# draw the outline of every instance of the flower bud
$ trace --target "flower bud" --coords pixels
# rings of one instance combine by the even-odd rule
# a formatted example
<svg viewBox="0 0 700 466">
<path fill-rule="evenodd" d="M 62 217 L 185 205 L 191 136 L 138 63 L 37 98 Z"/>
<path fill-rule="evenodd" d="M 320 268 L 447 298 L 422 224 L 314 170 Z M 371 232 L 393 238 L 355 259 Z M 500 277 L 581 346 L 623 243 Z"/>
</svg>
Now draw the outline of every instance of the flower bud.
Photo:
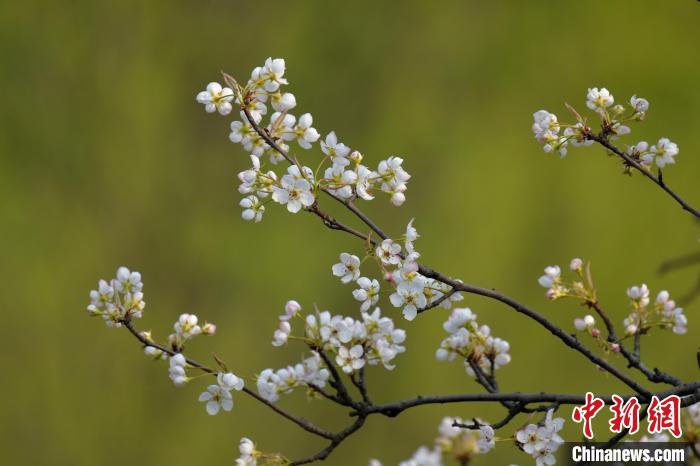
<svg viewBox="0 0 700 466">
<path fill-rule="evenodd" d="M 362 162 L 363 158 L 362 154 L 359 151 L 355 150 L 350 153 L 349 158 L 352 161 L 357 164 L 359 164 Z"/>
<path fill-rule="evenodd" d="M 578 258 L 575 258 L 571 260 L 570 265 L 570 270 L 573 271 L 577 272 L 581 270 L 582 268 L 583 263 L 582 259 Z"/>
</svg>

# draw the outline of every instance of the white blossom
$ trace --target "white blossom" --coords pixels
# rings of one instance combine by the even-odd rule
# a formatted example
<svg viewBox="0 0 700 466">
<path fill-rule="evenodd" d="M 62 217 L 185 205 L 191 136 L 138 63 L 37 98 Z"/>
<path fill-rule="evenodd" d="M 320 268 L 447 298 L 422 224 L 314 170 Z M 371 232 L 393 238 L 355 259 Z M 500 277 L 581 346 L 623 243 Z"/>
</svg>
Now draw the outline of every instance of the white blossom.
<svg viewBox="0 0 700 466">
<path fill-rule="evenodd" d="M 355 345 L 350 348 L 342 346 L 338 349 L 338 353 L 336 357 L 336 362 L 344 372 L 349 374 L 364 367 L 365 361 L 363 357 L 364 353 L 364 348 L 360 345 Z"/>
<path fill-rule="evenodd" d="M 379 177 L 378 173 L 372 171 L 363 165 L 358 165 L 356 171 L 357 175 L 356 186 L 356 192 L 359 197 L 365 200 L 373 200 L 374 196 L 370 193 L 373 188 L 375 180 Z"/>
<path fill-rule="evenodd" d="M 352 294 L 354 298 L 362 303 L 360 307 L 361 311 L 366 311 L 378 302 L 380 287 L 379 282 L 375 279 L 371 279 L 366 277 L 362 277 L 356 280 L 359 288 L 353 291 Z"/>
<path fill-rule="evenodd" d="M 283 205 L 287 205 L 288 212 L 296 213 L 303 207 L 308 207 L 312 205 L 315 199 L 312 190 L 312 186 L 309 181 L 301 176 L 300 172 L 297 166 L 293 165 L 288 168 L 288 174 L 284 175 L 280 181 L 280 186 L 274 186 L 272 196 L 273 200 Z"/>
<path fill-rule="evenodd" d="M 284 314 L 278 318 L 282 321 L 288 321 L 295 316 L 302 310 L 301 305 L 297 301 L 293 300 L 289 300 L 285 305 L 285 314 Z"/>
<path fill-rule="evenodd" d="M 234 374 L 230 372 L 225 373 L 217 373 L 217 382 L 222 389 L 229 391 L 235 390 L 240 392 L 244 387 L 244 380 L 238 377 Z"/>
<path fill-rule="evenodd" d="M 472 377 L 476 376 L 473 367 L 470 363 L 475 364 L 485 375 L 493 375 L 494 371 L 508 364 L 512 360 L 509 353 L 510 347 L 508 342 L 500 338 L 492 336 L 488 326 L 478 324 L 476 315 L 468 308 L 456 308 L 442 326 L 450 335 L 442 341 L 436 353 L 436 359 L 443 361 L 451 361 L 459 356 L 465 360 L 465 371 Z"/>
<path fill-rule="evenodd" d="M 417 315 L 418 310 L 426 306 L 427 304 L 427 300 L 425 296 L 423 283 L 419 281 L 411 282 L 404 281 L 398 285 L 395 292 L 390 297 L 391 304 L 397 307 L 403 307 L 403 314 L 406 319 L 410 321 L 414 319 Z"/>
<path fill-rule="evenodd" d="M 403 158 L 393 156 L 379 163 L 377 172 L 382 182 L 381 189 L 385 192 L 390 194 L 392 204 L 399 206 L 405 201 L 405 197 L 404 193 L 407 188 L 406 184 L 411 176 L 402 168 Z"/>
<path fill-rule="evenodd" d="M 288 111 L 292 109 L 296 106 L 296 100 L 295 96 L 291 93 L 286 92 L 282 93 L 278 91 L 270 96 L 270 102 L 274 110 L 278 112 L 284 112 Z"/>
<path fill-rule="evenodd" d="M 230 412 L 233 407 L 233 401 L 231 393 L 219 385 L 209 385 L 206 391 L 200 394 L 199 401 L 206 403 L 206 410 L 209 415 L 216 415 L 220 409 L 223 409 Z"/>
<path fill-rule="evenodd" d="M 334 163 L 333 165 L 325 170 L 324 177 L 328 187 L 328 191 L 337 197 L 344 199 L 350 199 L 353 195 L 353 185 L 355 185 L 357 181 L 357 174 L 351 170 L 347 170 L 345 166 Z"/>
<path fill-rule="evenodd" d="M 212 82 L 207 85 L 206 90 L 199 92 L 196 97 L 197 102 L 203 104 L 207 113 L 212 113 L 217 111 L 222 115 L 227 115 L 232 111 L 233 90 L 227 87 L 222 87 L 218 82 Z"/>
<path fill-rule="evenodd" d="M 660 138 L 656 145 L 651 146 L 648 152 L 641 154 L 641 161 L 646 165 L 650 165 L 655 162 L 659 168 L 663 168 L 666 165 L 675 163 L 675 156 L 679 153 L 679 149 L 676 143 L 671 142 L 668 138 Z"/>
<path fill-rule="evenodd" d="M 265 206 L 261 204 L 258 198 L 254 195 L 250 195 L 242 199 L 239 204 L 243 209 L 241 216 L 244 220 L 248 221 L 252 220 L 256 223 L 261 221 L 265 210 Z"/>
<path fill-rule="evenodd" d="M 279 324 L 279 328 L 274 332 L 272 346 L 279 347 L 287 343 L 287 341 L 291 332 L 291 326 L 289 322 L 282 320 Z"/>
<path fill-rule="evenodd" d="M 299 117 L 297 124 L 294 127 L 290 135 L 290 139 L 296 139 L 299 146 L 305 149 L 309 149 L 312 147 L 312 143 L 316 142 L 320 137 L 320 135 L 316 129 L 312 127 L 313 121 L 312 115 L 309 113 L 305 113 Z"/>
<path fill-rule="evenodd" d="M 563 440 L 558 433 L 562 428 L 564 422 L 562 418 L 553 419 L 553 410 L 549 410 L 545 418 L 541 424 L 529 424 L 516 432 L 516 441 L 522 449 L 524 451 L 532 456 L 536 461 L 537 466 L 548 465 L 552 465 L 556 462 L 553 454 L 563 442 Z"/>
<path fill-rule="evenodd" d="M 631 299 L 635 306 L 640 307 L 646 307 L 649 303 L 649 290 L 645 283 L 639 286 L 633 286 L 627 289 L 627 296 Z"/>
<path fill-rule="evenodd" d="M 123 266 L 118 268 L 115 278 L 110 281 L 99 280 L 97 289 L 89 292 L 90 303 L 87 307 L 88 314 L 92 316 L 101 316 L 108 327 L 121 327 L 123 321 L 130 318 L 141 318 L 145 306 L 143 290 L 143 285 L 140 272 L 133 272 Z"/>
<path fill-rule="evenodd" d="M 332 270 L 333 274 L 341 279 L 341 283 L 348 283 L 352 281 L 357 281 L 360 276 L 360 260 L 357 256 L 346 253 L 340 253 L 340 262 L 333 265 Z"/>
<path fill-rule="evenodd" d="M 588 89 L 587 97 L 587 101 L 586 103 L 589 109 L 594 110 L 598 112 L 605 112 L 605 108 L 606 109 L 614 104 L 614 98 L 606 88 L 599 89 L 594 87 Z"/>
<path fill-rule="evenodd" d="M 649 107 L 649 103 L 646 99 L 639 97 L 639 98 L 635 95 L 633 95 L 630 100 L 630 105 L 634 108 L 636 112 L 640 114 L 644 114 L 648 111 Z"/>
<path fill-rule="evenodd" d="M 326 154 L 331 160 L 335 164 L 342 166 L 346 166 L 351 162 L 347 159 L 351 149 L 344 144 L 339 142 L 334 131 L 333 131 L 326 135 L 325 141 L 321 141 L 321 148 L 324 154 Z"/>
<path fill-rule="evenodd" d="M 382 264 L 387 265 L 397 265 L 401 262 L 401 258 L 399 255 L 401 251 L 401 246 L 397 243 L 390 239 L 384 239 L 376 249 L 376 256 L 381 260 Z"/>
<path fill-rule="evenodd" d="M 179 316 L 173 327 L 175 332 L 169 336 L 169 342 L 176 346 L 180 346 L 185 342 L 202 333 L 202 329 L 198 323 L 198 318 L 195 314 L 184 313 Z"/>
</svg>

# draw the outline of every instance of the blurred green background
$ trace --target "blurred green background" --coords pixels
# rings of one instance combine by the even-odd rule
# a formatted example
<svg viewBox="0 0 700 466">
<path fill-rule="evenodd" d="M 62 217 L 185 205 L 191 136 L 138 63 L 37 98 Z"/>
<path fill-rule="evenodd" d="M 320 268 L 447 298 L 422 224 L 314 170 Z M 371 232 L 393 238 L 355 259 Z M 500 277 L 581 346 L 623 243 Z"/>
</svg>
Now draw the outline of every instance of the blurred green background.
<svg viewBox="0 0 700 466">
<path fill-rule="evenodd" d="M 622 177 L 620 165 L 598 149 L 573 149 L 565 160 L 542 152 L 530 133 L 531 113 L 545 107 L 565 118 L 565 100 L 583 110 L 587 86 L 607 86 L 621 102 L 636 93 L 652 101 L 648 118 L 626 142 L 669 136 L 681 146 L 677 164 L 666 171 L 667 182 L 698 205 L 700 76 L 697 2 L 478 2 L 256 2 L 127 0 L 108 2 L 5 2 L 0 8 L 1 85 L 4 100 L 0 114 L 0 206 L 2 311 L 9 330 L 3 335 L 0 449 L 7 465 L 233 464 L 240 436 L 251 436 L 262 449 L 297 457 L 314 452 L 322 444 L 244 396 L 237 396 L 234 412 L 210 418 L 197 400 L 199 384 L 173 389 L 164 366 L 147 360 L 127 332 L 111 330 L 85 314 L 88 291 L 122 264 L 143 272 L 147 306 L 141 326 L 164 338 L 179 312 L 193 312 L 219 325 L 218 335 L 191 344 L 192 353 L 206 359 L 213 349 L 243 376 L 299 360 L 302 347 L 274 350 L 268 343 L 286 299 L 343 313 L 358 313 L 348 288 L 329 273 L 340 251 L 362 252 L 359 242 L 323 228 L 314 217 L 271 207 L 259 226 L 241 221 L 235 174 L 248 166 L 247 154 L 227 140 L 229 119 L 205 114 L 193 97 L 223 70 L 243 79 L 268 56 L 287 58 L 288 77 L 299 104 L 294 113 L 311 112 L 321 133 L 336 130 L 343 141 L 362 151 L 370 165 L 391 154 L 401 154 L 412 177 L 405 206 L 398 210 L 382 199 L 366 208 L 390 232 L 399 235 L 413 216 L 422 236 L 417 244 L 425 263 L 478 285 L 495 287 L 535 307 L 566 328 L 584 311 L 572 302 L 548 303 L 536 281 L 544 266 L 580 256 L 591 260 L 602 301 L 618 323 L 626 314 L 625 287 L 645 281 L 655 293 L 664 287 L 677 297 L 692 289 L 698 278 L 697 266 L 660 275 L 658 268 L 666 259 L 698 251 L 698 224 L 646 179 Z M 534 324 L 498 303 L 467 295 L 465 303 L 512 345 L 513 362 L 499 373 L 502 390 L 627 392 Z M 375 399 L 387 401 L 422 394 L 481 391 L 459 365 L 434 361 L 447 311 L 434 311 L 412 323 L 397 320 L 408 333 L 408 350 L 393 373 L 373 368 L 368 381 Z M 376 456 L 388 466 L 408 457 L 420 444 L 430 444 L 442 415 L 499 419 L 503 409 L 475 404 L 417 408 L 396 419 L 374 418 L 331 457 L 328 464 L 359 465 Z M 691 329 L 685 337 L 658 332 L 644 342 L 643 357 L 687 379 L 697 379 L 698 305 L 686 306 Z M 347 415 L 323 402 L 307 402 L 301 393 L 285 398 L 281 404 L 328 427 L 341 427 Z M 506 443 L 474 464 L 532 463 L 530 458 Z M 568 425 L 569 439 L 581 431 Z M 316 161 L 316 151 L 302 155 Z"/>
</svg>

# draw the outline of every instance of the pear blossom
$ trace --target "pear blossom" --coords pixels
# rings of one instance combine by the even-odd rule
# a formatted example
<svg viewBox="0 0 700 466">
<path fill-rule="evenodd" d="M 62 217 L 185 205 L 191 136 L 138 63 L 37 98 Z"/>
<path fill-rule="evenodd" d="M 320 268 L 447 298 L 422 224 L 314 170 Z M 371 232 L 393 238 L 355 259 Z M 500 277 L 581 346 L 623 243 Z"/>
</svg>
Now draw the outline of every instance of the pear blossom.
<svg viewBox="0 0 700 466">
<path fill-rule="evenodd" d="M 297 124 L 294 127 L 290 135 L 292 139 L 296 139 L 299 146 L 305 149 L 309 149 L 312 147 L 312 143 L 316 142 L 320 137 L 320 135 L 316 129 L 312 127 L 313 121 L 312 115 L 309 113 L 305 113 L 299 117 Z"/>
<path fill-rule="evenodd" d="M 286 92 L 282 93 L 278 91 L 270 96 L 270 101 L 272 106 L 275 111 L 280 112 L 284 112 L 288 111 L 292 109 L 296 106 L 296 100 L 295 96 L 291 93 Z"/>
<path fill-rule="evenodd" d="M 229 391 L 233 390 L 240 391 L 244 388 L 244 380 L 238 377 L 232 373 L 229 372 L 225 373 L 217 373 L 217 382 L 222 389 Z"/>
<path fill-rule="evenodd" d="M 287 321 L 280 321 L 278 329 L 274 331 L 272 345 L 276 347 L 280 347 L 286 343 L 291 332 L 291 324 Z"/>
<path fill-rule="evenodd" d="M 360 260 L 357 256 L 346 253 L 340 253 L 340 262 L 332 266 L 332 271 L 335 276 L 340 277 L 342 283 L 348 283 L 352 281 L 357 281 L 360 276 Z"/>
<path fill-rule="evenodd" d="M 380 287 L 379 282 L 375 279 L 371 279 L 366 277 L 362 277 L 357 280 L 356 284 L 360 287 L 352 292 L 354 298 L 362 303 L 360 309 L 363 312 L 367 310 L 378 302 Z"/>
<path fill-rule="evenodd" d="M 560 266 L 549 266 L 544 269 L 545 273 L 538 279 L 538 283 L 545 288 L 551 288 L 560 279 L 561 271 Z"/>
<path fill-rule="evenodd" d="M 572 259 L 569 266 L 570 270 L 575 272 L 579 272 L 582 270 L 583 264 L 583 260 L 579 258 L 576 258 Z"/>
<path fill-rule="evenodd" d="M 108 327 L 120 328 L 124 320 L 132 318 L 141 318 L 145 306 L 143 290 L 143 285 L 140 272 L 133 272 L 123 266 L 118 268 L 115 278 L 109 281 L 99 280 L 97 289 L 89 292 L 90 303 L 87 307 L 88 314 L 92 316 L 101 316 Z"/>
<path fill-rule="evenodd" d="M 357 175 L 354 171 L 345 169 L 345 166 L 338 164 L 334 164 L 325 170 L 324 177 L 328 184 L 328 190 L 334 195 L 342 199 L 350 199 L 353 195 L 353 186 L 357 180 Z"/>
<path fill-rule="evenodd" d="M 649 103 L 646 99 L 639 97 L 639 98 L 634 94 L 630 99 L 630 104 L 635 110 L 639 114 L 644 114 L 648 111 L 649 107 Z"/>
<path fill-rule="evenodd" d="M 390 297 L 391 304 L 397 307 L 403 307 L 403 314 L 406 319 L 410 321 L 416 318 L 419 309 L 420 309 L 427 305 L 427 300 L 424 293 L 424 285 L 420 282 L 401 282 L 398 286 L 395 292 Z"/>
<path fill-rule="evenodd" d="M 357 176 L 356 185 L 355 185 L 357 196 L 365 200 L 373 200 L 374 196 L 370 193 L 373 188 L 375 180 L 379 177 L 378 173 L 372 171 L 363 165 L 359 165 L 356 170 Z"/>
<path fill-rule="evenodd" d="M 511 357 L 509 353 L 510 347 L 508 342 L 500 338 L 492 336 L 489 326 L 478 324 L 476 314 L 468 308 L 455 308 L 446 322 L 442 326 L 450 335 L 442 341 L 436 353 L 436 359 L 443 361 L 452 361 L 458 356 L 465 359 L 465 371 L 474 378 L 476 375 L 470 363 L 475 364 L 485 375 L 492 375 L 494 371 L 510 363 Z"/>
<path fill-rule="evenodd" d="M 553 410 L 549 410 L 544 420 L 539 424 L 529 424 L 516 432 L 516 441 L 522 450 L 532 456 L 536 461 L 537 466 L 548 465 L 552 465 L 556 462 L 553 454 L 564 442 L 558 433 L 563 427 L 564 420 L 560 418 L 553 419 Z"/>
<path fill-rule="evenodd" d="M 390 239 L 385 239 L 377 247 L 375 251 L 377 256 L 385 266 L 392 265 L 398 265 L 401 261 L 400 253 L 401 251 L 401 246 L 397 243 Z"/>
<path fill-rule="evenodd" d="M 532 130 L 537 140 L 542 143 L 547 143 L 556 138 L 556 136 L 560 130 L 560 126 L 556 115 L 545 110 L 539 110 L 533 114 L 534 121 L 532 126 Z"/>
<path fill-rule="evenodd" d="M 280 181 L 280 186 L 274 186 L 273 189 L 272 199 L 278 203 L 283 205 L 287 204 L 287 210 L 292 213 L 296 213 L 303 207 L 308 207 L 312 205 L 315 199 L 313 194 L 311 184 L 306 179 L 301 177 L 298 167 L 293 165 L 288 168 L 288 174 L 284 175 Z"/>
<path fill-rule="evenodd" d="M 321 141 L 321 148 L 324 154 L 328 156 L 334 164 L 345 166 L 351 162 L 347 158 L 350 153 L 350 148 L 344 144 L 339 142 L 334 131 L 332 131 L 326 136 L 325 141 Z"/>
<path fill-rule="evenodd" d="M 301 311 L 301 306 L 297 301 L 293 300 L 289 300 L 285 305 L 285 313 L 278 318 L 282 321 L 288 321 L 295 316 Z"/>
<path fill-rule="evenodd" d="M 199 92 L 196 97 L 197 102 L 203 104 L 207 113 L 212 113 L 216 111 L 223 116 L 228 115 L 232 110 L 233 90 L 228 87 L 222 87 L 218 82 L 212 82 L 207 85 L 206 90 Z"/>
<path fill-rule="evenodd" d="M 267 92 L 275 92 L 281 84 L 288 84 L 287 80 L 283 78 L 286 68 L 285 60 L 280 58 L 275 59 L 270 58 L 266 59 L 264 68 L 266 80 L 264 87 Z"/>
<path fill-rule="evenodd" d="M 251 123 L 235 120 L 230 125 L 230 129 L 229 140 L 234 143 L 239 143 L 245 145 L 243 146 L 250 144 L 250 141 L 259 137 L 258 135 L 250 124 Z M 246 119 L 242 118 L 244 120 Z"/>
<path fill-rule="evenodd" d="M 675 156 L 680 152 L 677 144 L 672 142 L 667 138 L 660 138 L 656 145 L 651 146 L 648 152 L 641 154 L 641 161 L 646 165 L 650 165 L 655 162 L 659 168 L 663 168 L 666 165 L 675 163 Z"/>
<path fill-rule="evenodd" d="M 233 407 L 233 401 L 231 393 L 219 385 L 209 385 L 206 391 L 200 394 L 199 401 L 206 403 L 206 410 L 209 415 L 215 415 L 222 409 L 229 412 Z"/>
<path fill-rule="evenodd" d="M 256 223 L 261 221 L 265 210 L 265 206 L 261 204 L 257 196 L 251 195 L 242 199 L 239 204 L 243 209 L 241 216 L 244 220 L 250 221 L 252 220 Z"/>
<path fill-rule="evenodd" d="M 631 300 L 636 307 L 645 307 L 650 303 L 649 294 L 649 290 L 645 283 L 639 286 L 633 286 L 627 289 L 627 295 Z"/>
<path fill-rule="evenodd" d="M 377 171 L 382 182 L 381 189 L 385 192 L 391 195 L 391 202 L 396 206 L 402 205 L 405 200 L 404 192 L 407 188 L 406 184 L 411 176 L 402 168 L 403 158 L 393 156 L 379 163 Z"/>
<path fill-rule="evenodd" d="M 202 329 L 198 324 L 198 318 L 196 315 L 187 313 L 182 313 L 174 325 L 174 333 L 169 336 L 169 342 L 176 346 L 180 346 L 185 342 L 202 333 Z"/>
<path fill-rule="evenodd" d="M 604 112 L 608 107 L 612 106 L 614 102 L 614 98 L 606 88 L 599 89 L 596 87 L 588 89 L 586 106 L 590 109 L 599 112 Z"/>
<path fill-rule="evenodd" d="M 326 384 L 330 374 L 318 352 L 312 352 L 311 357 L 304 359 L 301 363 L 274 371 L 271 369 L 266 369 L 261 372 L 257 378 L 257 385 L 258 393 L 265 399 L 271 402 L 277 401 L 280 394 L 287 394 L 292 392 L 296 388 L 303 386 L 323 388 Z"/>
<path fill-rule="evenodd" d="M 364 367 L 365 361 L 363 358 L 364 351 L 362 345 L 355 345 L 350 348 L 342 346 L 338 349 L 338 353 L 336 357 L 336 362 L 344 372 L 349 374 Z"/>
</svg>

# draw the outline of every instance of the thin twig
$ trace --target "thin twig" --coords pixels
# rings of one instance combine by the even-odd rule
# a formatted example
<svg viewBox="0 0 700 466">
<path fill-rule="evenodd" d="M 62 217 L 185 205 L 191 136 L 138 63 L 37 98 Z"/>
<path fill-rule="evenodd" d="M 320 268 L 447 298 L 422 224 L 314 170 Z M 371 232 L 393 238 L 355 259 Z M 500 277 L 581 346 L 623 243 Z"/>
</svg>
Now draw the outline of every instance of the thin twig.
<svg viewBox="0 0 700 466">
<path fill-rule="evenodd" d="M 677 194 L 663 181 L 663 177 L 660 171 L 657 177 L 629 155 L 612 144 L 604 134 L 594 134 L 589 131 L 587 138 L 597 142 L 613 153 L 622 158 L 627 166 L 634 168 L 657 185 L 675 200 L 682 208 L 690 213 L 697 218 L 700 218 L 700 212 L 694 208 Z"/>
<path fill-rule="evenodd" d="M 281 416 L 293 422 L 306 431 L 324 438 L 329 439 L 334 438 L 332 433 L 316 426 L 309 421 L 305 419 L 291 414 L 265 399 L 255 392 L 245 387 L 242 391 L 268 407 Z M 125 319 L 120 322 L 129 330 L 129 332 L 133 335 L 145 346 L 153 347 L 171 356 L 177 354 L 173 350 L 149 340 L 144 337 L 133 325 L 131 319 Z M 215 376 L 218 372 L 190 358 L 186 358 L 187 364 L 198 369 Z"/>
</svg>

